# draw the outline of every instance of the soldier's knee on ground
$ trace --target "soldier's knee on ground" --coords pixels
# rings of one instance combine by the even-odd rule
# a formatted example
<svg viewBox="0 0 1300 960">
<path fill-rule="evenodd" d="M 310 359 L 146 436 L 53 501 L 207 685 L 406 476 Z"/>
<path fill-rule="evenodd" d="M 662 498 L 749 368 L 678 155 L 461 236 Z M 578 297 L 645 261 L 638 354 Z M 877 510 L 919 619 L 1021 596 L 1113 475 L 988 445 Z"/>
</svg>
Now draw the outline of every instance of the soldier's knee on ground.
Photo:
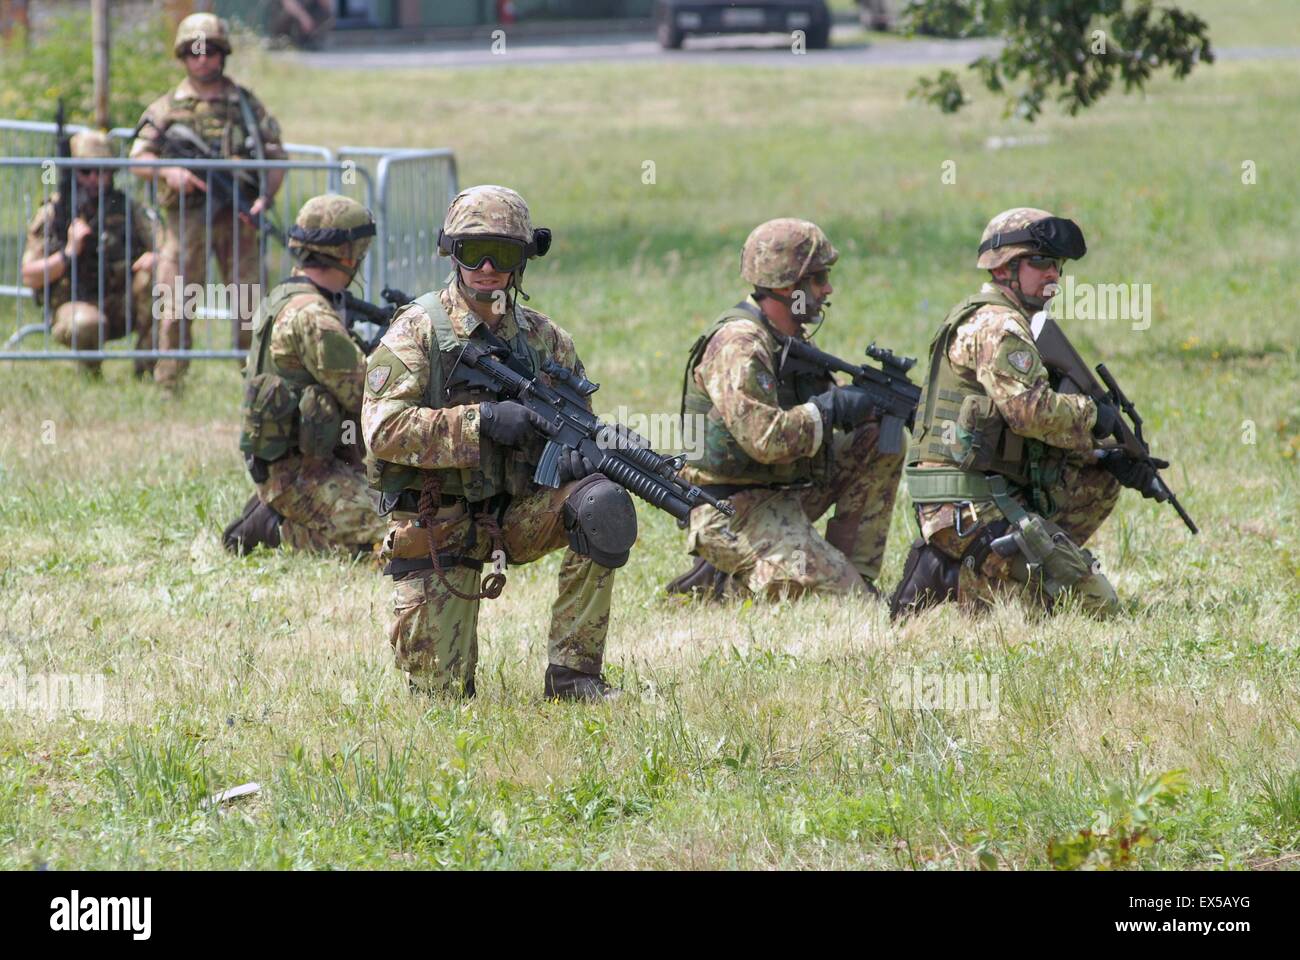
<svg viewBox="0 0 1300 960">
<path fill-rule="evenodd" d="M 635 508 L 627 491 L 598 473 L 580 481 L 566 498 L 564 506 L 564 523 L 571 547 L 575 553 L 588 557 L 599 565 L 612 569 L 625 565 L 637 536 L 637 521 Z"/>
</svg>

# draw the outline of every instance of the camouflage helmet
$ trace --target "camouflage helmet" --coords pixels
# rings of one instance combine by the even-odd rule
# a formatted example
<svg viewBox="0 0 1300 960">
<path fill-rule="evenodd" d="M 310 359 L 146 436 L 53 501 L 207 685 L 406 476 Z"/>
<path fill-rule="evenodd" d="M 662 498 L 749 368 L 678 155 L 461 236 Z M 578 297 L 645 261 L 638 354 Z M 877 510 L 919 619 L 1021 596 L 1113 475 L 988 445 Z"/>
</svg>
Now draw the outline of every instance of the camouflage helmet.
<svg viewBox="0 0 1300 960">
<path fill-rule="evenodd" d="M 115 154 L 106 133 L 99 130 L 88 129 L 73 135 L 70 139 L 71 156 L 78 159 L 113 158 Z"/>
<path fill-rule="evenodd" d="M 534 232 L 528 207 L 522 196 L 512 189 L 495 185 L 481 185 L 465 189 L 456 196 L 448 207 L 444 221 L 443 234 L 449 237 L 479 234 L 514 238 L 526 244 L 534 240 Z"/>
<path fill-rule="evenodd" d="M 792 218 L 781 218 L 764 222 L 751 232 L 744 245 L 741 258 L 741 277 L 754 286 L 768 289 L 794 287 L 808 274 L 828 268 L 838 260 L 838 252 L 822 230 L 813 222 Z"/>
<path fill-rule="evenodd" d="M 231 53 L 231 46 L 229 38 L 229 29 L 226 21 L 210 13 L 195 13 L 184 18 L 178 26 L 173 48 L 175 57 L 182 58 L 187 51 L 198 53 L 210 48 L 218 50 L 227 55 Z"/>
<path fill-rule="evenodd" d="M 311 255 L 352 274 L 366 254 L 376 231 L 374 220 L 369 210 L 356 200 L 337 194 L 325 194 L 310 199 L 304 204 L 288 234 L 288 246 L 291 254 L 301 262 Z"/>
<path fill-rule="evenodd" d="M 1025 207 L 1007 209 L 996 215 L 987 225 L 980 239 L 981 246 L 994 239 L 1000 234 L 1006 234 L 1023 229 L 1036 222 L 1052 219 L 1054 215 L 1041 209 Z M 1016 257 L 1035 254 L 1039 248 L 1034 243 L 1021 243 L 1002 246 L 997 246 L 979 253 L 976 267 L 992 270 L 1008 263 Z"/>
</svg>

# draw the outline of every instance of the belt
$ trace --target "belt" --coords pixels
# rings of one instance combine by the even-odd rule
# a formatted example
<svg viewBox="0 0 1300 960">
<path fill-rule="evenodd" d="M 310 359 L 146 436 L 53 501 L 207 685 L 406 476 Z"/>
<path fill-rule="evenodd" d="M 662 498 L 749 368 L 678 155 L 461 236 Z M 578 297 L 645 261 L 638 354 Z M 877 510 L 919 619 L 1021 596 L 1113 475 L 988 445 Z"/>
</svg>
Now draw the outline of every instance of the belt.
<svg viewBox="0 0 1300 960">
<path fill-rule="evenodd" d="M 382 493 L 379 515 L 385 516 L 394 512 L 413 513 L 418 513 L 419 507 L 420 491 L 409 489 L 404 489 L 395 493 Z M 467 502 L 465 498 L 444 494 L 439 497 L 439 507 L 445 507 Z"/>
<path fill-rule="evenodd" d="M 408 579 L 413 575 L 434 569 L 432 561 L 429 557 L 407 559 L 393 559 L 384 567 L 383 574 L 398 580 Z M 450 567 L 459 566 L 482 572 L 483 562 L 452 553 L 438 553 L 439 564 L 445 569 Z"/>
<path fill-rule="evenodd" d="M 717 499 L 727 499 L 736 493 L 751 490 L 773 490 L 778 488 L 766 485 L 756 484 L 711 484 L 699 486 L 699 489 Z"/>
</svg>

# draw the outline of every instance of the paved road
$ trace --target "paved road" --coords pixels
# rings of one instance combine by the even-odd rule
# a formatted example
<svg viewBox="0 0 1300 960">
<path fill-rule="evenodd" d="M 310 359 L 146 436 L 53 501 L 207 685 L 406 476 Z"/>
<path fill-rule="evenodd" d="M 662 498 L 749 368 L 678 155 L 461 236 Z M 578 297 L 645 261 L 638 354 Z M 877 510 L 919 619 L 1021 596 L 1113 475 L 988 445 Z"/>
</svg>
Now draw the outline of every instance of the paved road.
<svg viewBox="0 0 1300 960">
<path fill-rule="evenodd" d="M 377 48 L 354 47 L 313 53 L 297 52 L 282 54 L 310 66 L 328 69 L 517 66 L 608 61 L 806 67 L 857 65 L 961 64 L 997 47 L 997 41 L 900 41 L 888 39 L 878 43 L 863 42 L 860 29 L 835 27 L 839 42 L 831 49 L 797 55 L 791 52 L 789 40 L 779 35 L 741 35 L 712 38 L 687 38 L 685 50 L 665 51 L 647 34 L 612 34 L 566 39 L 538 38 L 511 42 L 507 33 L 504 53 L 493 53 L 491 39 Z"/>
</svg>

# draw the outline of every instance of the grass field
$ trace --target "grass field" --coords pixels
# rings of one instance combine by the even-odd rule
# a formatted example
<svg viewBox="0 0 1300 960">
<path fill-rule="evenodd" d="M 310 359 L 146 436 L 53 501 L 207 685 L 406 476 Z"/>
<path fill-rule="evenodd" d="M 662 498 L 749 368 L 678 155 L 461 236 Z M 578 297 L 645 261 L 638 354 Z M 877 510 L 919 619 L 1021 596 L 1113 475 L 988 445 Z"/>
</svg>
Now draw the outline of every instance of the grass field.
<svg viewBox="0 0 1300 960">
<path fill-rule="evenodd" d="M 1087 855 L 1079 830 L 1120 841 L 1147 825 L 1136 867 L 1286 867 L 1300 863 L 1299 540 L 1296 534 L 1300 407 L 1294 265 L 1300 252 L 1300 203 L 1295 187 L 1300 61 L 1225 62 L 1137 97 L 1115 97 L 1073 121 L 1051 113 L 1032 130 L 1005 120 L 989 100 L 952 119 L 906 99 L 912 71 L 608 65 L 294 76 L 279 61 L 235 62 L 296 141 L 456 147 L 463 181 L 515 185 L 557 235 L 553 252 L 527 272 L 532 302 L 574 333 L 605 410 L 675 411 L 684 351 L 699 329 L 741 294 L 737 251 L 750 227 L 773 215 L 802 215 L 821 222 L 842 252 L 824 346 L 854 356 L 872 339 L 917 357 L 948 307 L 977 286 L 973 249 L 990 214 L 1027 201 L 1079 220 L 1091 251 L 1073 270 L 1077 280 L 1150 284 L 1156 308 L 1148 330 L 1113 319 L 1069 326 L 1087 356 L 1105 360 L 1138 403 L 1201 536 L 1190 538 L 1171 511 L 1128 495 L 1094 542 L 1125 608 L 1106 625 L 1069 612 L 1048 622 L 1009 606 L 972 621 L 947 608 L 896 629 L 877 606 L 830 600 L 708 609 L 669 604 L 659 586 L 684 565 L 681 536 L 667 518 L 641 510 L 642 539 L 617 587 L 606 669 L 631 694 L 611 709 L 541 703 L 545 629 L 559 556 L 513 572 L 504 598 L 484 606 L 477 701 L 431 705 L 408 696 L 384 639 L 389 587 L 368 564 L 272 553 L 235 560 L 222 552 L 218 533 L 249 493 L 235 445 L 238 380 L 234 363 L 197 364 L 183 399 L 169 405 L 119 363 L 93 384 L 67 364 L 4 364 L 0 402 L 0 648 L 10 675 L 103 674 L 104 716 L 0 713 L 0 867 L 765 867 L 1046 868 L 1052 848 Z M 996 683 L 989 710 L 910 709 L 895 696 L 895 679 L 915 673 Z M 1250 33 L 1219 4 L 1204 4 L 1244 43 L 1295 42 L 1293 20 Z M 914 527 L 899 503 L 883 580 L 892 587 Z M 220 814 L 200 805 L 206 795 L 251 780 L 263 791 Z M 988 139 L 1039 136 L 993 150 Z"/>
</svg>

